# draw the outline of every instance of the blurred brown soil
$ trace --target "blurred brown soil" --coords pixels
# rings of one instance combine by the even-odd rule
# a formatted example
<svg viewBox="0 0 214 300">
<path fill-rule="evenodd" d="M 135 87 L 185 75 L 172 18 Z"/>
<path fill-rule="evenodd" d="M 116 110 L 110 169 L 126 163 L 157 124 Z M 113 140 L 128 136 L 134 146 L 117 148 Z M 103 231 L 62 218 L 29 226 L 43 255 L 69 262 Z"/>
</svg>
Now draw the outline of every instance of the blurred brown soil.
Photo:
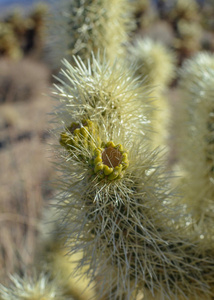
<svg viewBox="0 0 214 300">
<path fill-rule="evenodd" d="M 48 186 L 48 182 L 51 178 L 53 174 L 52 166 L 48 157 L 48 144 L 51 140 L 48 130 L 49 126 L 47 113 L 51 111 L 52 103 L 49 95 L 49 84 L 50 72 L 46 66 L 28 59 L 18 62 L 14 62 L 2 59 L 1 58 L 0 63 L 0 161 L 0 275 L 0 283 L 6 283 L 9 273 L 19 272 L 25 269 L 26 265 L 31 264 L 34 258 L 34 254 L 36 249 L 36 239 L 38 231 L 38 224 L 44 204 L 48 202 L 52 195 L 52 191 Z"/>
</svg>

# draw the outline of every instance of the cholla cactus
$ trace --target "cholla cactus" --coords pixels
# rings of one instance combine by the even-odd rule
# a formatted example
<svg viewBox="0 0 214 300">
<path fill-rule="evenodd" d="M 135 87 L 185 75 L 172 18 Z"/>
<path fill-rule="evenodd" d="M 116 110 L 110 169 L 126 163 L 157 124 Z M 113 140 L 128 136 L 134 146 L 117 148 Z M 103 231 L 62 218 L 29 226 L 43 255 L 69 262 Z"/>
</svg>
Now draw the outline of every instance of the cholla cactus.
<svg viewBox="0 0 214 300">
<path fill-rule="evenodd" d="M 165 90 L 172 80 L 175 74 L 175 61 L 176 63 L 175 55 L 165 46 L 160 42 L 154 41 L 148 38 L 140 39 L 136 40 L 135 44 L 129 48 L 132 60 L 135 60 L 138 67 L 137 72 L 138 75 L 146 76 L 147 78 L 146 83 L 155 88 L 153 93 L 157 93 Z"/>
<path fill-rule="evenodd" d="M 175 0 L 173 6 L 173 7 L 169 15 L 169 19 L 171 19 L 172 25 L 174 29 L 175 33 L 175 37 L 173 43 L 173 47 L 177 50 L 178 54 L 178 59 L 179 65 L 182 64 L 183 60 L 190 57 L 200 50 L 201 46 L 202 28 L 200 23 L 200 19 L 199 6 L 197 0 Z"/>
<path fill-rule="evenodd" d="M 212 54 L 204 53 L 200 53 L 191 60 L 185 62 L 181 72 L 181 77 L 180 86 L 182 90 L 181 102 L 179 116 L 179 126 L 176 125 L 177 133 L 176 131 L 178 150 L 178 154 L 180 162 L 180 166 L 183 173 L 184 191 L 184 202 L 188 210 L 191 214 L 193 227 L 196 231 L 197 235 L 202 241 L 203 246 L 209 246 L 214 245 L 213 234 L 214 202 L 213 204 L 214 194 L 214 148 L 213 144 L 214 138 L 214 116 L 214 92 L 213 88 L 214 84 L 214 58 Z"/>
<path fill-rule="evenodd" d="M 0 55 L 2 55 L 9 58 L 16 59 L 20 59 L 22 56 L 22 51 L 21 51 L 19 43 L 12 29 L 11 25 L 6 23 L 0 22 Z"/>
<path fill-rule="evenodd" d="M 29 19 L 24 17 L 21 12 L 20 10 L 16 9 L 8 16 L 7 16 L 6 20 L 5 20 L 7 24 L 11 26 L 13 32 L 17 38 L 17 42 L 19 43 L 20 48 L 22 48 L 24 43 L 24 37 L 26 33 L 26 29 L 30 27 Z"/>
<path fill-rule="evenodd" d="M 176 49 L 180 52 L 181 60 L 183 60 L 183 58 L 187 58 L 189 57 L 201 49 L 202 28 L 199 22 L 189 22 L 185 20 L 180 20 L 177 25 L 178 37 L 174 39 L 173 45 L 175 49 Z"/>
<path fill-rule="evenodd" d="M 41 57 L 44 46 L 45 40 L 45 29 L 46 25 L 45 23 L 48 13 L 48 6 L 44 3 L 41 2 L 36 5 L 33 9 L 28 18 L 28 21 L 30 25 L 26 26 L 26 42 L 24 46 L 24 48 L 25 54 L 40 58 Z"/>
<path fill-rule="evenodd" d="M 59 300 L 67 300 L 63 297 L 63 293 L 60 289 L 55 281 L 50 280 L 48 276 L 42 273 L 42 274 L 33 278 L 28 277 L 27 275 L 23 278 L 17 276 L 11 276 L 11 286 L 7 287 L 0 285 L 0 299 L 3 300 L 41 300 L 45 299 L 52 300 L 52 299 Z"/>
<path fill-rule="evenodd" d="M 58 79 L 62 84 L 57 86 L 54 92 L 58 101 L 60 100 L 63 104 L 60 117 L 63 115 L 62 123 L 65 128 L 66 134 L 69 134 L 71 124 L 83 122 L 86 120 L 93 120 L 96 116 L 100 116 L 99 122 L 108 126 L 107 130 L 111 130 L 120 120 L 127 129 L 139 132 L 148 135 L 150 127 L 150 120 L 148 120 L 148 113 L 152 110 L 150 97 L 148 88 L 142 85 L 138 80 L 133 78 L 133 74 L 132 69 L 126 68 L 126 64 L 118 64 L 110 65 L 106 58 L 98 55 L 96 59 L 92 54 L 91 64 L 85 65 L 81 59 L 73 58 L 77 66 L 72 66 L 66 60 L 64 63 L 66 69 L 61 71 L 62 79 Z M 63 132 L 60 132 L 61 138 L 61 143 L 63 139 Z M 100 124 L 95 124 L 92 126 L 97 126 Z"/>
<path fill-rule="evenodd" d="M 168 86 L 172 80 L 175 74 L 175 61 L 176 63 L 175 55 L 165 46 L 159 42 L 154 41 L 148 38 L 143 39 L 138 39 L 134 45 L 130 46 L 130 59 L 135 61 L 138 68 L 136 74 L 137 76 L 140 75 L 146 78 L 145 82 L 152 90 L 150 96 L 154 97 L 153 105 L 155 109 L 151 112 L 150 118 L 153 120 L 151 126 L 154 133 L 151 136 L 155 146 L 162 146 L 166 147 L 167 143 L 168 131 L 168 123 L 170 112 L 168 101 L 165 94 Z"/>
<path fill-rule="evenodd" d="M 154 295 L 161 294 L 162 299 L 171 299 L 179 294 L 191 296 L 201 292 L 208 300 L 212 270 L 212 265 L 200 255 L 180 231 L 176 230 L 174 224 L 178 216 L 182 219 L 182 215 L 174 206 L 174 195 L 169 186 L 160 163 L 158 153 L 151 150 L 141 128 L 146 118 L 136 110 L 129 111 L 129 103 L 138 103 L 138 98 L 144 99 L 142 90 L 136 87 L 136 81 L 128 80 L 123 86 L 123 73 L 111 73 L 107 66 L 100 65 L 94 58 L 91 65 L 97 68 L 92 72 L 88 70 L 81 61 L 76 69 L 66 64 L 69 71 L 64 73 L 67 78 L 68 84 L 59 79 L 64 86 L 58 86 L 54 96 L 62 102 L 57 115 L 66 125 L 63 129 L 59 129 L 58 137 L 65 151 L 61 151 L 61 161 L 58 166 L 62 173 L 58 186 L 61 191 L 57 206 L 60 216 L 60 234 L 67 239 L 67 246 L 71 254 L 82 251 L 83 255 L 79 261 L 79 267 L 89 266 L 87 273 L 94 279 L 98 277 L 99 292 L 103 294 L 107 293 L 110 299 L 131 299 L 132 292 L 145 287 Z M 132 123 L 136 118 L 140 119 L 135 130 Z M 89 145 L 93 140 L 93 148 Z M 100 72 L 104 67 L 105 73 Z M 99 77 L 99 85 L 96 84 Z M 126 96 L 130 101 L 126 102 Z"/>
<path fill-rule="evenodd" d="M 43 220 L 40 225 L 40 234 L 36 258 L 35 262 L 39 272 L 45 271 L 49 273 L 51 278 L 55 278 L 57 282 L 60 289 L 63 290 L 63 294 L 69 299 L 87 300 L 96 299 L 96 295 L 94 286 L 86 276 L 83 276 L 84 273 L 87 273 L 88 269 L 84 267 L 78 270 L 78 275 L 76 269 L 77 265 L 76 261 L 78 261 L 82 256 L 81 252 L 76 253 L 73 255 L 67 255 L 67 251 L 64 246 L 65 240 L 58 233 L 59 228 L 58 221 L 59 223 L 59 218 L 54 207 L 53 206 L 48 208 L 45 212 Z"/>
<path fill-rule="evenodd" d="M 128 0 L 77 0 L 73 1 L 69 0 L 60 1 L 57 8 L 57 14 L 54 18 L 50 28 L 52 37 L 52 40 L 56 39 L 56 43 L 52 47 L 54 59 L 59 62 L 63 58 L 65 58 L 72 63 L 72 55 L 78 55 L 86 62 L 90 56 L 92 51 L 96 53 L 98 49 L 105 50 L 108 58 L 112 63 L 114 61 L 116 56 L 122 56 L 125 54 L 125 50 L 124 46 L 129 39 L 128 34 L 133 28 L 133 22 L 130 15 L 130 9 L 131 7 Z M 57 30 L 58 26 L 61 30 Z M 62 33 L 59 36 L 58 32 Z"/>
<path fill-rule="evenodd" d="M 170 19 L 172 19 L 172 21 L 176 21 L 180 19 L 184 19 L 188 21 L 190 21 L 197 20 L 198 18 L 199 7 L 197 1 L 195 0 L 175 0 L 174 2 L 174 6 L 170 14 Z"/>
<path fill-rule="evenodd" d="M 148 28 L 148 26 L 152 24 L 157 17 L 157 16 L 154 9 L 153 8 L 150 1 L 148 0 L 132 0 L 131 3 L 135 17 L 138 29 L 143 29 Z"/>
</svg>

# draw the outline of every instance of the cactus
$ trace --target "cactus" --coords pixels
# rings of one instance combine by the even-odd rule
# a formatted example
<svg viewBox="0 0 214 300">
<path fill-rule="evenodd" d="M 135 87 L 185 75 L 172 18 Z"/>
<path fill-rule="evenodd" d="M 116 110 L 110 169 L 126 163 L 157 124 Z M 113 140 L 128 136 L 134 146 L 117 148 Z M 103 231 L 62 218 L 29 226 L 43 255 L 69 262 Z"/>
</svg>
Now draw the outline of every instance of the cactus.
<svg viewBox="0 0 214 300">
<path fill-rule="evenodd" d="M 193 21 L 198 19 L 199 11 L 199 6 L 196 0 L 186 0 L 188 1 L 182 0 L 177 0 L 173 2 L 175 3 L 174 4 L 169 16 L 172 21 L 174 22 L 180 19 L 184 19 L 188 21 Z"/>
<path fill-rule="evenodd" d="M 213 89 L 214 79 L 214 56 L 205 52 L 201 52 L 192 59 L 185 62 L 181 71 L 180 87 L 182 90 L 179 117 L 178 121 L 180 124 L 177 128 L 176 134 L 177 138 L 178 156 L 180 168 L 183 173 L 182 177 L 184 198 L 183 200 L 192 218 L 192 225 L 203 245 L 210 247 L 213 242 L 213 210 L 214 188 L 213 179 L 214 181 L 214 152 L 213 144 L 214 136 L 213 131 L 214 94 Z"/>
<path fill-rule="evenodd" d="M 61 3 L 57 9 L 58 14 L 53 19 L 50 28 L 52 39 L 57 41 L 52 47 L 54 60 L 59 62 L 62 58 L 66 58 L 69 62 L 73 62 L 72 57 L 74 55 L 79 55 L 85 63 L 91 55 L 91 52 L 97 53 L 98 50 L 105 51 L 109 61 L 113 62 L 116 56 L 124 56 L 125 52 L 125 45 L 129 39 L 129 33 L 133 28 L 133 22 L 130 16 L 130 6 L 129 1 L 125 0 L 86 0 L 82 1 L 78 0 L 73 1 L 68 0 Z M 58 28 L 62 34 L 58 35 Z"/>
<path fill-rule="evenodd" d="M 21 50 L 22 50 L 25 43 L 25 40 L 26 28 L 30 26 L 28 18 L 24 18 L 20 10 L 16 9 L 6 18 L 6 24 L 10 25 L 13 32 L 17 39 L 18 44 Z"/>
<path fill-rule="evenodd" d="M 165 90 L 168 86 L 174 77 L 175 73 L 175 66 L 176 60 L 175 56 L 172 51 L 171 51 L 165 46 L 160 42 L 154 41 L 149 38 L 140 39 L 138 38 L 135 42 L 130 48 L 131 59 L 135 61 L 137 66 L 138 66 L 137 70 L 137 74 L 147 78 L 146 83 L 154 88 L 154 93 L 158 93 Z"/>
<path fill-rule="evenodd" d="M 176 59 L 174 54 L 165 46 L 159 42 L 154 41 L 148 38 L 142 39 L 137 38 L 136 43 L 129 47 L 130 55 L 130 60 L 134 60 L 138 67 L 136 72 L 136 76 L 140 76 L 145 77 L 145 82 L 151 90 L 150 97 L 153 97 L 152 106 L 153 104 L 155 110 L 151 111 L 150 117 L 152 121 L 151 128 L 153 131 L 150 136 L 153 142 L 154 146 L 159 147 L 157 146 L 167 147 L 168 129 L 168 122 L 170 118 L 170 110 L 168 102 L 168 99 L 166 99 L 166 92 L 169 85 L 175 75 L 175 65 Z"/>
<path fill-rule="evenodd" d="M 92 299 L 96 299 L 95 287 L 95 283 L 91 283 L 89 279 L 83 276 L 84 271 L 86 274 L 88 270 L 85 266 L 77 271 L 76 269 L 77 265 L 76 261 L 82 257 L 81 251 L 73 255 L 68 255 L 67 251 L 64 246 L 65 240 L 58 234 L 59 226 L 58 222 L 59 222 L 55 207 L 53 205 L 46 210 L 42 221 L 40 225 L 40 233 L 38 247 L 35 262 L 36 267 L 37 265 L 37 272 L 47 272 L 52 280 L 57 280 L 58 286 L 63 292 L 67 299 L 88 300 Z"/>
<path fill-rule="evenodd" d="M 182 92 L 180 113 L 176 120 L 178 161 L 181 178 L 173 178 L 166 167 L 165 151 L 161 150 L 167 144 L 169 109 L 166 97 L 167 89 L 175 73 L 175 55 L 160 43 L 148 39 L 138 40 L 126 49 L 132 22 L 128 11 L 131 1 L 125 0 L 67 0 L 58 4 L 56 23 L 51 30 L 58 43 L 54 45 L 56 65 L 59 57 L 65 57 L 62 68 L 53 89 L 53 97 L 57 102 L 53 117 L 54 126 L 53 133 L 57 140 L 56 148 L 58 156 L 57 168 L 59 176 L 56 185 L 58 191 L 55 206 L 57 212 L 51 235 L 41 242 L 36 264 L 41 275 L 33 277 L 12 277 L 12 285 L 7 288 L 0 284 L 0 300 L 70 299 L 143 300 L 212 300 L 214 296 L 214 245 L 213 241 L 214 197 L 214 88 L 214 56 L 203 52 L 185 63 L 180 72 L 180 88 Z M 198 8 L 195 1 L 178 0 L 170 17 L 177 35 L 174 46 L 187 56 L 199 49 L 197 28 Z M 42 28 L 40 12 L 34 14 L 37 29 Z M 172 185 L 174 181 L 182 183 L 179 196 Z M 58 25 L 64 31 L 59 36 Z M 141 1 L 142 5 L 148 5 L 148 1 Z M 168 1 L 158 1 L 161 6 Z"/>
<path fill-rule="evenodd" d="M 178 37 L 174 39 L 173 45 L 176 50 L 179 51 L 180 56 L 181 56 L 180 60 L 183 60 L 184 58 L 188 58 L 194 54 L 201 49 L 202 28 L 199 22 L 189 22 L 184 20 L 180 20 L 177 24 Z"/>
<path fill-rule="evenodd" d="M 194 0 L 187 0 L 189 1 L 182 0 L 174 1 L 173 6 L 169 14 L 169 19 L 171 22 L 175 33 L 175 37 L 172 45 L 174 49 L 178 52 L 178 60 L 180 66 L 183 60 L 190 57 L 200 50 L 201 46 L 202 29 L 199 10 L 199 6 L 198 1 Z"/>
<path fill-rule="evenodd" d="M 152 8 L 151 3 L 149 0 L 134 0 L 130 2 L 132 2 L 133 12 L 135 17 L 138 30 L 148 28 L 154 21 L 157 16 Z"/>
<path fill-rule="evenodd" d="M 152 150 L 144 134 L 131 128 L 132 120 L 137 118 L 124 106 L 129 107 L 124 96 L 132 91 L 132 103 L 137 102 L 138 97 L 143 98 L 142 90 L 133 92 L 133 82 L 126 83 L 126 94 L 122 84 L 118 84 L 114 76 L 118 95 L 123 95 L 122 99 L 117 99 L 117 106 L 112 109 L 111 98 L 103 99 L 106 87 L 112 88 L 111 97 L 115 100 L 111 77 L 106 76 L 108 71 L 105 65 L 105 84 L 95 71 L 89 75 L 88 70 L 81 61 L 77 67 L 66 65 L 70 72 L 62 72 L 67 78 L 68 84 L 61 79 L 62 86 L 58 86 L 54 94 L 61 103 L 57 116 L 66 126 L 57 130 L 61 145 L 65 151 L 60 150 L 61 158 L 59 165 L 61 173 L 58 187 L 61 191 L 58 197 L 57 207 L 60 217 L 60 225 L 59 234 L 67 239 L 66 245 L 70 254 L 80 251 L 84 254 L 79 260 L 79 267 L 88 266 L 88 274 L 95 280 L 98 276 L 99 282 L 98 293 L 100 297 L 107 294 L 110 299 L 131 299 L 132 295 L 143 287 L 155 296 L 161 295 L 162 299 L 171 299 L 177 295 L 195 296 L 201 292 L 205 298 L 210 299 L 210 287 L 212 280 L 213 267 L 211 262 L 212 256 L 198 253 L 196 248 L 186 236 L 181 228 L 177 229 L 174 225 L 178 217 L 185 221 L 185 217 L 176 205 L 176 197 L 170 188 L 157 151 Z M 92 66 L 96 65 L 97 70 L 100 74 L 102 67 L 94 57 Z M 138 123 L 142 125 L 145 116 L 136 111 L 138 119 L 143 119 Z M 97 91 L 96 78 L 100 78 L 99 92 Z M 73 80 L 79 72 L 78 80 Z M 93 140 L 93 148 L 89 145 Z M 123 74 L 119 74 L 120 81 Z M 106 111 L 103 116 L 103 107 Z M 129 122 L 124 122 L 127 118 Z"/>
<path fill-rule="evenodd" d="M 150 120 L 147 119 L 148 111 L 152 110 L 150 102 L 149 90 L 134 78 L 132 68 L 126 67 L 126 64 L 116 63 L 112 66 L 105 57 L 99 55 L 95 58 L 93 54 L 90 63 L 87 67 L 80 58 L 73 58 L 77 66 L 71 66 L 68 61 L 64 61 L 65 70 L 61 70 L 60 79 L 59 78 L 60 85 L 56 85 L 56 90 L 53 92 L 58 101 L 63 102 L 63 109 L 60 113 L 63 117 L 62 124 L 69 135 L 68 129 L 71 123 L 79 122 L 85 120 L 93 121 L 96 116 L 100 114 L 99 124 L 93 126 L 105 124 L 110 131 L 118 121 L 123 122 L 124 126 L 130 130 L 136 131 L 148 135 L 150 127 Z M 139 114 L 142 116 L 140 119 Z"/>
<path fill-rule="evenodd" d="M 22 52 L 19 46 L 18 40 L 17 39 L 12 29 L 11 25 L 10 25 L 6 23 L 0 22 L 0 55 L 2 55 L 9 58 L 14 59 L 16 60 L 21 58 L 22 56 Z"/>
<path fill-rule="evenodd" d="M 33 9 L 28 18 L 28 24 L 29 22 L 28 28 L 26 25 L 26 31 L 25 35 L 26 41 L 25 40 L 24 50 L 26 55 L 30 55 L 34 57 L 41 57 L 42 51 L 44 47 L 45 29 L 46 24 L 45 23 L 48 12 L 48 8 L 46 4 L 41 2 L 36 5 Z"/>
</svg>

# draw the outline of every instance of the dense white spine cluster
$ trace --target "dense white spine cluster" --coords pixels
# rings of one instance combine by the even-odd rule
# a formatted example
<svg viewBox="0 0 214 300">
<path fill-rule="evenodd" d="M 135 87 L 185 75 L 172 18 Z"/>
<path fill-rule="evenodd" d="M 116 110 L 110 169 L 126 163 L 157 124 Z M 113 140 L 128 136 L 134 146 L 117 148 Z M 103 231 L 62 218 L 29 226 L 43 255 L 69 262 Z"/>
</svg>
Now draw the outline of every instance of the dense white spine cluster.
<svg viewBox="0 0 214 300">
<path fill-rule="evenodd" d="M 50 279 L 48 275 L 41 273 L 40 276 L 36 275 L 33 277 L 26 275 L 22 278 L 17 275 L 15 276 L 11 276 L 11 283 L 8 287 L 0 286 L 0 299 L 3 300 L 39 300 L 44 299 L 53 300 L 51 299 L 60 300 L 66 300 L 67 298 L 63 296 L 62 292 L 56 281 Z"/>
</svg>

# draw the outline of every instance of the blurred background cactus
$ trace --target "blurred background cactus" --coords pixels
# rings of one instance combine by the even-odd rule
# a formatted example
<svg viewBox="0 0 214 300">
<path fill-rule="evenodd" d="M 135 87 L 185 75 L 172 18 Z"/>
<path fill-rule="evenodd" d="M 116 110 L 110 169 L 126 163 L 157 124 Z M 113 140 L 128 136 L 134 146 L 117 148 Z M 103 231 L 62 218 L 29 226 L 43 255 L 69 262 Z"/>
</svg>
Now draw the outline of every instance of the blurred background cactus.
<svg viewBox="0 0 214 300">
<path fill-rule="evenodd" d="M 12 29 L 12 26 L 6 23 L 1 22 L 0 27 L 0 54 L 13 59 L 17 59 L 21 58 L 22 54 L 21 50 L 19 47 L 17 38 Z"/>
<path fill-rule="evenodd" d="M 91 55 L 92 50 L 95 54 L 98 51 L 105 52 L 109 61 L 113 63 L 116 56 L 124 56 L 125 52 L 125 45 L 129 40 L 130 34 L 134 27 L 134 23 L 131 17 L 131 5 L 128 0 L 97 0 L 93 1 L 89 0 L 80 1 L 80 0 L 71 1 L 67 0 L 56 4 L 55 14 L 50 21 L 50 25 L 49 26 L 52 39 L 50 46 L 54 62 L 60 64 L 60 60 L 65 58 L 72 63 L 72 55 L 79 55 L 85 63 Z M 57 34 L 58 30 L 62 33 Z"/>
<path fill-rule="evenodd" d="M 214 133 L 213 113 L 214 109 L 213 92 L 214 55 L 205 52 L 201 52 L 191 59 L 185 62 L 180 72 L 180 79 L 179 86 L 181 94 L 181 103 L 177 121 L 181 125 L 177 127 L 176 138 L 176 143 L 178 150 L 179 167 L 182 171 L 181 179 L 184 196 L 182 199 L 187 207 L 187 209 L 191 216 L 192 230 L 196 232 L 205 247 L 213 247 L 213 228 L 212 223 L 214 218 L 213 211 L 214 190 L 213 171 L 214 156 L 213 147 Z"/>
<path fill-rule="evenodd" d="M 209 1 L 159 0 L 155 1 L 135 0 L 63 0 L 58 2 L 52 1 L 51 5 L 40 3 L 29 11 L 15 10 L 2 16 L 0 26 L 0 137 L 1 179 L 4 187 L 0 191 L 1 224 L 0 239 L 0 299 L 5 300 L 13 299 L 130 300 L 212 300 L 214 296 L 214 156 L 213 140 L 214 124 L 214 65 L 213 2 Z M 47 142 L 51 145 L 50 154 L 53 168 L 47 163 Z M 51 111 L 51 121 L 48 126 L 45 113 Z"/>
<path fill-rule="evenodd" d="M 30 15 L 26 16 L 18 9 L 15 10 L 8 15 L 2 20 L 2 24 L 5 24 L 5 27 L 10 28 L 11 33 L 6 35 L 11 37 L 12 33 L 16 41 L 11 42 L 10 47 L 16 49 L 21 53 L 20 58 L 26 55 L 33 55 L 34 57 L 41 58 L 42 52 L 44 45 L 44 35 L 45 21 L 47 13 L 48 7 L 42 3 L 38 3 L 34 8 L 29 14 Z M 1 48 L 5 44 L 1 41 Z M 1 51 L 1 55 L 8 54 Z"/>
<path fill-rule="evenodd" d="M 160 42 L 148 38 L 142 39 L 138 37 L 134 44 L 129 47 L 130 54 L 129 58 L 131 64 L 131 61 L 135 61 L 137 66 L 136 73 L 135 71 L 136 76 L 140 76 L 145 79 L 144 85 L 148 86 L 150 90 L 149 94 L 152 99 L 152 103 L 153 109 L 150 114 L 151 124 L 151 130 L 150 137 L 153 141 L 154 146 L 159 147 L 160 146 L 163 148 L 167 147 L 168 142 L 168 138 L 170 114 L 170 109 L 167 97 L 168 88 L 170 84 L 175 76 L 176 60 L 175 54 L 166 46 Z"/>
</svg>

